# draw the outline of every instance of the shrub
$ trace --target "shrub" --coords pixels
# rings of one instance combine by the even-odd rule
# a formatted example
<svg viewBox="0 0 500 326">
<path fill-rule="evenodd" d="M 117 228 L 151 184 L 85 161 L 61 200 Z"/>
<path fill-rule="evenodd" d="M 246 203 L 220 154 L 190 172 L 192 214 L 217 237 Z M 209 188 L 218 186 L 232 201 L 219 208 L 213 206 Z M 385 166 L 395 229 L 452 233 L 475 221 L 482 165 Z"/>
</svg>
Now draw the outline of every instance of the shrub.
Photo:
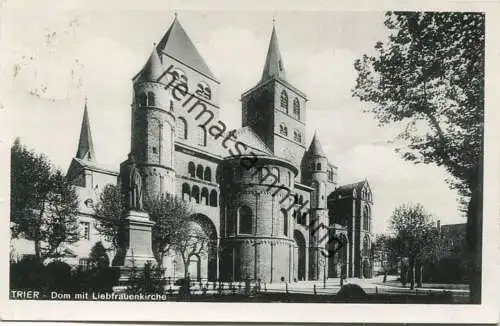
<svg viewBox="0 0 500 326">
<path fill-rule="evenodd" d="M 355 284 L 347 284 L 342 286 L 342 287 L 337 294 L 339 297 L 347 299 L 354 299 L 363 298 L 367 297 L 365 292 L 359 285 Z"/>
<path fill-rule="evenodd" d="M 59 261 L 54 261 L 45 266 L 45 279 L 48 290 L 67 290 L 71 289 L 74 285 L 72 279 L 71 267 L 67 264 L 63 262 Z"/>
<path fill-rule="evenodd" d="M 33 256 L 24 256 L 20 261 L 11 263 L 10 268 L 10 289 L 41 289 L 44 284 L 44 272 L 45 266 L 38 260 Z"/>
</svg>

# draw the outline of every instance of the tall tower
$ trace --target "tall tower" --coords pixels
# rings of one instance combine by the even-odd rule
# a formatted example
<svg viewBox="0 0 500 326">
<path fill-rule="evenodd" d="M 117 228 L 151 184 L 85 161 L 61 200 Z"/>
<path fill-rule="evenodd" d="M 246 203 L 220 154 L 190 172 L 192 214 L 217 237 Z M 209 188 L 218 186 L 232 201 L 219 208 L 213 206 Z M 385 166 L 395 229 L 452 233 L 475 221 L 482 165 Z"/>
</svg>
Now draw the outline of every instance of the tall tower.
<svg viewBox="0 0 500 326">
<path fill-rule="evenodd" d="M 243 127 L 250 126 L 254 131 L 278 157 L 288 160 L 298 168 L 305 150 L 305 141 L 306 95 L 287 81 L 284 65 L 279 48 L 275 27 L 273 26 L 267 54 L 261 79 L 256 86 L 245 92 L 242 96 L 242 121 Z M 300 174 L 296 177 L 300 179 Z"/>
<path fill-rule="evenodd" d="M 94 149 L 91 132 L 87 106 L 87 100 L 85 100 L 84 112 L 81 127 L 79 142 L 77 151 L 76 158 L 89 161 L 95 161 L 95 154 Z"/>
<path fill-rule="evenodd" d="M 143 69 L 133 79 L 134 96 L 132 106 L 131 141 L 131 150 L 128 160 L 121 165 L 127 165 L 135 161 L 143 179 L 144 196 L 155 196 L 159 194 L 174 193 L 175 189 L 174 148 L 175 126 L 175 115 L 170 106 L 170 95 L 164 84 L 159 80 L 163 71 L 163 66 L 156 47 L 155 47 Z"/>
<path fill-rule="evenodd" d="M 310 238 L 310 269 L 311 278 L 316 279 L 321 279 L 327 271 L 328 257 L 326 254 L 325 248 L 328 242 L 328 213 L 326 187 L 328 179 L 327 173 L 328 165 L 328 161 L 320 143 L 317 134 L 315 133 L 309 148 L 304 157 L 302 165 L 303 173 L 303 183 L 315 189 L 311 194 L 310 219 L 311 217 Z"/>
</svg>

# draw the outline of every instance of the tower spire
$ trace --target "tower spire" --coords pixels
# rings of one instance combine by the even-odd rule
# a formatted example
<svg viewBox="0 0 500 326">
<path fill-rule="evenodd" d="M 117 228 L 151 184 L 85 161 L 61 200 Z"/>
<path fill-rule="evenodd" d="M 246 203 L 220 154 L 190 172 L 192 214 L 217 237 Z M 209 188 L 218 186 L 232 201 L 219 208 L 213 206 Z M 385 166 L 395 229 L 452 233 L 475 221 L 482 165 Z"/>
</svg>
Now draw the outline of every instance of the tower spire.
<svg viewBox="0 0 500 326">
<path fill-rule="evenodd" d="M 286 80 L 286 76 L 284 66 L 279 48 L 277 34 L 276 36 L 275 22 L 275 18 L 273 18 L 273 27 L 270 41 L 265 63 L 262 75 L 262 82 L 267 80 L 273 77 L 277 77 Z"/>
<path fill-rule="evenodd" d="M 78 147 L 76 155 L 76 158 L 89 161 L 95 161 L 95 156 L 92 139 L 88 114 L 87 103 L 87 98 L 85 98 L 84 112 L 81 126 L 81 130 L 80 135 Z"/>
</svg>

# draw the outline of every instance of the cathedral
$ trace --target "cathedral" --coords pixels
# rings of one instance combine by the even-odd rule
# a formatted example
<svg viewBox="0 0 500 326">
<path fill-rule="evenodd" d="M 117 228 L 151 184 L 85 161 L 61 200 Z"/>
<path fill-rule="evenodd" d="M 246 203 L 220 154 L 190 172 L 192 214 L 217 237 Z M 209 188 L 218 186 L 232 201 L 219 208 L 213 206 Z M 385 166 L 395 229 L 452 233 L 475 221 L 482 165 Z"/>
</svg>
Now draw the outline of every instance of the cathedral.
<svg viewBox="0 0 500 326">
<path fill-rule="evenodd" d="M 145 195 L 173 194 L 190 203 L 193 213 L 190 220 L 212 240 L 205 253 L 189 257 L 189 271 L 191 279 L 240 281 L 248 278 L 265 282 L 289 282 L 339 277 L 372 277 L 371 249 L 372 194 L 367 180 L 347 185 L 337 184 L 337 167 L 329 161 L 316 134 L 306 145 L 307 96 L 288 81 L 274 25 L 272 30 L 261 78 L 241 96 L 242 127 L 236 130 L 228 130 L 219 113 L 219 82 L 198 51 L 176 16 L 173 23 L 160 41 L 155 45 L 149 58 L 138 74 L 132 78 L 133 94 L 131 109 L 130 153 L 117 170 L 109 169 L 100 165 L 94 151 L 89 114 L 85 104 L 77 152 L 70 165 L 67 175 L 76 187 L 80 200 L 79 219 L 83 237 L 74 247 L 74 264 L 85 264 L 91 248 L 97 241 L 108 242 L 96 231 L 93 204 L 98 200 L 100 191 L 108 184 L 117 184 L 132 164 L 137 169 Z M 173 253 L 165 257 L 166 276 L 179 278 L 184 276 L 184 267 L 177 254 Z"/>
</svg>

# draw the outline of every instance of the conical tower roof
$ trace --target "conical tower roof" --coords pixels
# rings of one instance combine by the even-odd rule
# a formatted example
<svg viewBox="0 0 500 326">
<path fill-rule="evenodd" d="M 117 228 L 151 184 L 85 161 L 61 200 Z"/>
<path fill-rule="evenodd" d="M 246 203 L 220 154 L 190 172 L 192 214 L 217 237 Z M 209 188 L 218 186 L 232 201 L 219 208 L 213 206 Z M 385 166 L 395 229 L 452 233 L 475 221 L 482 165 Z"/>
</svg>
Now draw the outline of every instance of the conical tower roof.
<svg viewBox="0 0 500 326">
<path fill-rule="evenodd" d="M 151 81 L 157 81 L 160 77 L 163 71 L 161 60 L 158 54 L 157 50 L 155 46 L 148 60 L 145 65 L 140 72 L 134 79 L 134 82 Z"/>
<path fill-rule="evenodd" d="M 91 133 L 90 124 L 88 115 L 87 102 L 85 102 L 84 112 L 81 126 L 81 130 L 80 135 L 78 147 L 76 155 L 76 158 L 89 161 L 95 161 L 95 156 L 92 138 Z"/>
<path fill-rule="evenodd" d="M 319 140 L 319 137 L 317 136 L 317 132 L 314 133 L 313 139 L 310 145 L 308 150 L 308 154 L 312 156 L 322 157 L 326 157 Z"/>
<path fill-rule="evenodd" d="M 268 50 L 264 67 L 261 81 L 263 82 L 271 78 L 276 77 L 281 79 L 286 80 L 286 76 L 283 62 L 279 48 L 278 40 L 274 24 L 273 26 L 271 37 Z"/>
<path fill-rule="evenodd" d="M 217 80 L 200 54 L 194 45 L 192 41 L 180 23 L 176 15 L 172 24 L 157 46 L 157 50 L 179 61 L 193 69 L 216 81 Z"/>
</svg>

